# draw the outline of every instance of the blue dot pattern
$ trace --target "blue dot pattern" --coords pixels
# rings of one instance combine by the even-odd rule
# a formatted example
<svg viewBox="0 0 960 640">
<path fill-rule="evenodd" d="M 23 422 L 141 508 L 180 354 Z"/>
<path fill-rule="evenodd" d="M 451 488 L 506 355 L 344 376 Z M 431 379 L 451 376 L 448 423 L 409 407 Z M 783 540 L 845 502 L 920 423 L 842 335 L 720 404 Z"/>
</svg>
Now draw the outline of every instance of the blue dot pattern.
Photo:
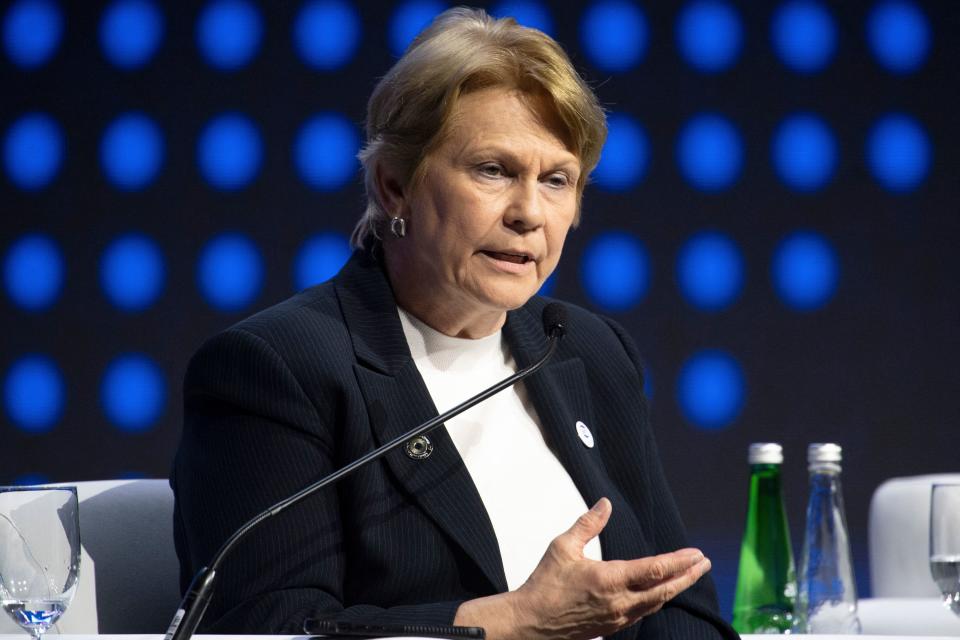
<svg viewBox="0 0 960 640">
<path fill-rule="evenodd" d="M 164 410 L 166 399 L 166 385 L 161 370 L 151 359 L 141 354 L 126 354 L 116 358 L 107 367 L 101 385 L 101 400 L 106 418 L 117 428 L 128 433 L 140 433 L 149 430 L 156 422 Z"/>
<path fill-rule="evenodd" d="M 875 123 L 869 134 L 867 146 L 867 159 L 872 174 L 883 187 L 892 192 L 905 193 L 916 189 L 924 180 L 929 170 L 931 159 L 931 146 L 928 136 L 920 124 L 910 116 L 900 113 L 894 113 L 883 116 Z"/>
<path fill-rule="evenodd" d="M 11 181 L 20 188 L 26 190 L 35 190 L 45 187 L 53 180 L 60 168 L 64 151 L 63 135 L 60 128 L 54 120 L 45 114 L 39 113 L 31 113 L 21 117 L 10 126 L 4 140 L 4 164 L 6 172 Z"/>
<path fill-rule="evenodd" d="M 837 145 L 833 135 L 826 123 L 820 118 L 811 114 L 802 113 L 790 116 L 781 123 L 774 134 L 772 146 L 772 161 L 780 178 L 788 187 L 801 192 L 812 192 L 823 188 L 832 178 L 837 162 Z"/>
<path fill-rule="evenodd" d="M 708 192 L 722 191 L 732 186 L 739 176 L 743 160 L 742 142 L 739 134 L 731 122 L 718 114 L 708 113 L 696 116 L 687 123 L 680 134 L 677 147 L 677 159 L 682 173 L 688 182 L 697 189 Z"/>
<path fill-rule="evenodd" d="M 156 177 L 163 163 L 164 147 L 162 135 L 156 123 L 146 115 L 139 113 L 130 113 L 119 117 L 109 125 L 104 134 L 101 144 L 101 162 L 105 175 L 112 184 L 121 190 L 139 190 L 149 185 Z"/>
<path fill-rule="evenodd" d="M 9 249 L 4 260 L 4 283 L 7 294 L 16 305 L 27 311 L 40 311 L 48 308 L 55 303 L 61 291 L 64 278 L 64 261 L 59 248 L 52 238 L 41 234 L 29 234 L 17 240 Z"/>
<path fill-rule="evenodd" d="M 697 428 L 714 431 L 730 427 L 741 411 L 746 395 L 746 383 L 741 367 L 733 357 L 723 351 L 715 350 L 707 350 L 694 355 L 682 366 L 677 385 L 678 402 L 685 418 Z"/>
<path fill-rule="evenodd" d="M 438 14 L 444 11 L 447 7 L 444 3 L 433 0 L 409 0 L 398 5 L 393 14 L 390 21 L 389 42 L 391 50 L 396 57 L 401 56 L 419 32 L 429 25 Z"/>
<path fill-rule="evenodd" d="M 258 51 L 263 29 L 260 15 L 253 4 L 245 0 L 214 0 L 205 7 L 199 18 L 197 26 L 197 40 L 198 46 L 208 64 L 222 70 L 235 70 L 243 67 L 251 61 Z"/>
<path fill-rule="evenodd" d="M 598 0 L 589 6 L 582 18 L 580 26 L 581 43 L 591 62 L 599 69 L 610 72 L 624 72 L 634 67 L 643 59 L 648 45 L 649 29 L 645 15 L 634 3 L 623 0 Z"/>
<path fill-rule="evenodd" d="M 491 8 L 491 15 L 498 17 L 512 17 L 521 25 L 532 28 L 553 36 L 555 30 L 554 21 L 545 3 L 531 0 L 513 0 L 499 2 Z"/>
<path fill-rule="evenodd" d="M 65 398 L 65 387 L 61 373 L 52 359 L 47 356 L 34 354 L 25 356 L 14 362 L 6 374 L 4 382 L 4 403 L 7 417 L 17 427 L 26 433 L 41 434 L 51 431 L 57 424 L 64 410 Z"/>
<path fill-rule="evenodd" d="M 588 244 L 581 263 L 581 277 L 584 288 L 591 301 L 602 309 L 609 311 L 624 311 L 638 304 L 647 292 L 651 277 L 650 260 L 646 249 L 638 239 L 630 234 L 618 231 L 609 231 L 597 236 Z"/>
<path fill-rule="evenodd" d="M 327 281 L 335 275 L 345 263 L 350 256 L 351 252 L 348 239 L 345 235 L 333 232 L 324 232 L 316 235 L 307 240 L 298 252 L 295 262 L 295 289 L 300 290 Z"/>
<path fill-rule="evenodd" d="M 354 57 L 361 38 L 361 22 L 356 10 L 350 3 L 342 0 L 314 0 L 304 4 L 297 17 L 294 28 L 294 40 L 301 59 L 310 66 L 322 71 L 329 71 L 337 69 L 348 63 Z"/>
<path fill-rule="evenodd" d="M 143 311 L 151 306 L 156 300 L 164 286 L 165 272 L 164 260 L 157 242 L 142 234 L 128 234 L 113 241 L 104 252 L 100 266 L 100 281 L 105 294 L 112 304 L 120 310 L 131 312 Z"/>
<path fill-rule="evenodd" d="M 800 73 L 812 73 L 821 71 L 832 61 L 837 44 L 837 30 L 832 16 L 824 4 L 813 0 L 791 0 L 780 6 L 774 15 L 771 28 L 771 35 L 775 51 L 787 67 Z"/>
<path fill-rule="evenodd" d="M 314 188 L 325 191 L 337 190 L 354 177 L 358 167 L 356 156 L 360 145 L 359 135 L 353 124 L 342 115 L 333 113 L 324 113 L 311 118 L 301 129 L 295 143 L 294 152 L 297 169 L 304 181 Z"/>
<path fill-rule="evenodd" d="M 901 74 L 917 71 L 925 63 L 931 44 L 931 31 L 926 17 L 916 3 L 899 0 L 888 0 L 879 3 L 872 9 L 867 21 L 867 37 L 873 54 L 879 63 L 891 72 Z"/>
<path fill-rule="evenodd" d="M 198 147 L 198 162 L 201 173 L 210 185 L 221 190 L 235 190 L 246 186 L 258 173 L 262 158 L 262 144 L 259 132 L 253 122 L 245 116 L 235 113 L 229 113 L 217 117 L 207 125 L 201 134 Z"/>
<path fill-rule="evenodd" d="M 120 68 L 133 69 L 141 67 L 150 61 L 159 47 L 163 36 L 163 17 L 156 5 L 148 0 L 116 0 L 105 10 L 100 26 L 100 42 L 104 54 L 111 63 Z"/>
<path fill-rule="evenodd" d="M 625 191 L 636 186 L 642 178 L 647 168 L 649 152 L 649 144 L 647 136 L 641 125 L 629 115 L 617 113 L 608 114 L 608 139 L 603 149 L 600 161 L 592 176 L 598 186 L 609 191 Z"/>
<path fill-rule="evenodd" d="M 689 239 L 680 250 L 677 265 L 677 277 L 681 292 L 690 304 L 700 309 L 711 311 L 722 310 L 734 302 L 742 288 L 744 273 L 743 259 L 737 245 L 723 233 L 710 231 L 697 234 Z"/>
<path fill-rule="evenodd" d="M 676 34 L 678 49 L 688 64 L 698 70 L 710 73 L 722 71 L 732 66 L 738 58 L 742 44 L 742 28 L 739 16 L 734 8 L 727 3 L 716 0 L 697 0 L 687 5 L 681 13 L 677 23 Z"/>
<path fill-rule="evenodd" d="M 552 297 L 556 290 L 558 275 L 558 271 L 554 269 L 554 272 L 546 279 L 538 290 L 537 295 Z"/>
<path fill-rule="evenodd" d="M 839 279 L 839 266 L 835 251 L 829 242 L 820 234 L 806 230 L 800 230 L 791 234 L 782 241 L 776 249 L 772 265 L 772 277 L 775 290 L 784 303 L 798 311 L 813 311 L 826 305 L 834 295 Z"/>
<path fill-rule="evenodd" d="M 226 233 L 212 239 L 201 252 L 197 276 L 199 288 L 203 296 L 210 305 L 222 311 L 238 311 L 251 305 L 259 294 L 263 279 L 263 260 L 256 246 L 247 236 L 237 233 Z"/>
<path fill-rule="evenodd" d="M 17 66 L 27 69 L 37 68 L 46 63 L 56 53 L 63 31 L 63 19 L 57 4 L 50 0 L 17 0 L 9 6 L 3 21 L 3 33 L 4 47 L 8 56 Z"/>
<path fill-rule="evenodd" d="M 51 482 L 50 478 L 46 474 L 38 473 L 30 473 L 26 474 L 23 474 L 13 479 L 12 486 L 36 486 L 48 484 Z"/>
</svg>

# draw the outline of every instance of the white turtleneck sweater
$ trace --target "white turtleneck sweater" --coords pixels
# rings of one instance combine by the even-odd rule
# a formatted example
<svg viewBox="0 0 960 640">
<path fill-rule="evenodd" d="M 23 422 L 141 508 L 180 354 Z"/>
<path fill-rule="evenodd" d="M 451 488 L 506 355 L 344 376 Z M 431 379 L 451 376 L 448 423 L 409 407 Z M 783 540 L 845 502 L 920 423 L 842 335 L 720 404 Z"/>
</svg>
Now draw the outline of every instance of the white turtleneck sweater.
<svg viewBox="0 0 960 640">
<path fill-rule="evenodd" d="M 537 565 L 551 540 L 568 529 L 588 507 L 567 472 L 547 445 L 536 412 L 520 383 L 497 394 L 446 423 L 446 427 L 478 490 L 496 534 L 509 590 L 514 590 L 523 584 Z M 483 389 L 516 372 L 516 364 L 500 331 L 490 336 L 474 340 L 450 337 L 438 332 L 400 308 L 400 319 L 412 356 L 438 410 L 445 411 Z M 602 559 L 599 539 L 595 538 L 586 545 L 584 552 L 587 558 Z"/>
</svg>

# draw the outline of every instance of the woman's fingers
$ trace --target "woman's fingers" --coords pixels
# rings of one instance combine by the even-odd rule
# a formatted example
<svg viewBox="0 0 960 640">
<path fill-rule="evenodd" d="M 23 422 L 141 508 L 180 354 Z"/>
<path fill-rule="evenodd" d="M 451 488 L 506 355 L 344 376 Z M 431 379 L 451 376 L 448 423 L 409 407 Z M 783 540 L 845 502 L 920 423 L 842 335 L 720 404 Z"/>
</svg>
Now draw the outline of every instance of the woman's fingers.
<svg viewBox="0 0 960 640">
<path fill-rule="evenodd" d="M 651 589 L 678 576 L 682 575 L 690 569 L 697 566 L 705 557 L 699 549 L 687 548 L 664 554 L 629 561 L 624 574 L 629 587 L 635 590 L 642 590 Z"/>
<path fill-rule="evenodd" d="M 698 581 L 711 567 L 711 561 L 706 558 L 701 558 L 701 560 L 684 571 L 671 577 L 648 589 L 635 592 L 636 596 L 630 613 L 640 617 L 650 615 L 654 613 Z"/>
<path fill-rule="evenodd" d="M 572 538 L 580 549 L 601 532 L 609 520 L 612 510 L 612 506 L 609 500 L 604 497 L 597 501 L 590 510 L 582 514 L 564 535 Z"/>
</svg>

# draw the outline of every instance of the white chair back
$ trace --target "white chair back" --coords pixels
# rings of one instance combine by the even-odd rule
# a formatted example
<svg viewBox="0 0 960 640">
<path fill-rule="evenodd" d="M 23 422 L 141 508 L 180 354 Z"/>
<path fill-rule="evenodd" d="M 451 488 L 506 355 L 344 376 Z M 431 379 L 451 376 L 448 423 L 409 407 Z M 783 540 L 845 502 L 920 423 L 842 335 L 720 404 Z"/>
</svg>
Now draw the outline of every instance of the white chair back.
<svg viewBox="0 0 960 640">
<path fill-rule="evenodd" d="M 931 486 L 938 483 L 960 483 L 960 473 L 895 478 L 885 481 L 874 493 L 870 505 L 868 529 L 872 597 L 877 598 L 903 598 L 940 597 L 939 592 L 931 576 L 929 566 L 929 523 Z"/>
<path fill-rule="evenodd" d="M 121 480 L 61 483 L 77 487 L 82 551 L 79 584 L 74 600 L 53 631 L 63 634 L 158 634 L 166 631 L 179 602 L 179 569 L 173 541 L 173 494 L 166 480 Z M 7 615 L 0 617 L 0 633 L 23 633 Z"/>
</svg>

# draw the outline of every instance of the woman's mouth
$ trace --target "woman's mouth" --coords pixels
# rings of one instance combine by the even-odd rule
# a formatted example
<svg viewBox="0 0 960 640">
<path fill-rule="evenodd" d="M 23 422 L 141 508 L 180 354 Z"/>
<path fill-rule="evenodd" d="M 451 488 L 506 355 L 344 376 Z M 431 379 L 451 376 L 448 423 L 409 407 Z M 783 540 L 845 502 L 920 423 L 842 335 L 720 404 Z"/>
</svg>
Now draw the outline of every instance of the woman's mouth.
<svg viewBox="0 0 960 640">
<path fill-rule="evenodd" d="M 482 253 L 498 260 L 519 264 L 524 264 L 532 259 L 529 255 L 521 254 L 502 253 L 500 252 L 483 250 Z"/>
<path fill-rule="evenodd" d="M 498 271 L 516 275 L 526 274 L 532 270 L 536 264 L 534 259 L 529 254 L 501 252 L 488 250 L 481 250 L 480 253 L 488 258 L 490 264 Z"/>
</svg>

